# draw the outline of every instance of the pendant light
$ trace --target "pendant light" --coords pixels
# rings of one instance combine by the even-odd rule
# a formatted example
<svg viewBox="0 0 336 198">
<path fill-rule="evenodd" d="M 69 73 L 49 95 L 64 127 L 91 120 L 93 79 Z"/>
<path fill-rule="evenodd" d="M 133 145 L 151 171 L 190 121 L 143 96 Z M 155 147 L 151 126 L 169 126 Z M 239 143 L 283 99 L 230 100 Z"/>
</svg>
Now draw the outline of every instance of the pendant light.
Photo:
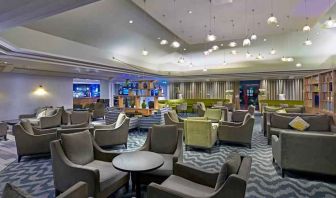
<svg viewBox="0 0 336 198">
<path fill-rule="evenodd" d="M 253 23 L 252 27 L 254 27 L 255 23 L 255 18 L 254 11 L 256 10 L 252 9 L 252 13 Z M 252 29 L 253 34 L 252 32 L 251 39 L 252 40 L 256 40 L 257 38 L 257 36 L 253 31 Z"/>
<path fill-rule="evenodd" d="M 278 23 L 278 22 L 277 18 L 273 15 L 273 0 L 271 0 L 271 11 L 272 11 L 269 18 L 267 19 L 267 23 L 270 25 L 274 25 Z"/>
<path fill-rule="evenodd" d="M 179 48 L 180 46 L 180 44 L 177 40 L 175 35 L 175 40 L 171 43 L 171 47 L 175 48 Z M 175 23 L 177 27 L 177 20 L 176 5 L 176 0 L 174 0 L 173 3 L 175 18 L 176 23 Z"/>
<path fill-rule="evenodd" d="M 149 54 L 148 50 L 146 50 L 145 46 L 142 51 L 142 55 L 144 56 L 148 56 Z M 144 15 L 143 17 L 145 22 L 146 18 L 146 0 L 144 0 L 144 12 L 145 10 Z"/>
<path fill-rule="evenodd" d="M 306 46 L 309 46 L 313 44 L 311 40 L 307 37 L 307 39 L 305 40 L 303 44 Z"/>
<path fill-rule="evenodd" d="M 238 46 L 236 45 L 238 44 L 234 41 L 231 41 L 228 46 L 233 48 L 234 47 Z M 231 20 L 232 26 L 232 36 L 234 36 L 234 29 L 235 25 L 234 24 L 234 20 L 233 19 Z"/>
<path fill-rule="evenodd" d="M 210 17 L 209 24 L 209 34 L 207 36 L 207 41 L 210 41 L 211 42 L 216 40 L 216 36 L 213 32 L 212 34 L 211 27 L 212 11 L 212 0 L 209 0 L 209 13 Z M 215 28 L 215 16 L 213 17 L 214 23 L 213 28 Z"/>
<path fill-rule="evenodd" d="M 246 0 L 245 1 L 245 31 L 246 31 L 245 33 L 246 37 L 243 41 L 243 47 L 248 46 L 250 46 L 251 42 L 248 36 L 248 32 L 250 32 L 246 29 L 248 29 L 247 26 L 247 4 Z"/>
<path fill-rule="evenodd" d="M 332 19 L 332 18 L 330 15 L 329 18 L 323 23 L 323 27 L 328 29 L 331 28 L 335 28 L 336 26 L 336 20 Z M 330 1 L 332 0 L 329 0 L 329 11 L 331 8 L 331 3 Z"/>
<path fill-rule="evenodd" d="M 294 58 L 289 56 L 290 57 L 282 56 L 281 61 L 286 62 L 293 62 L 294 60 Z M 289 50 L 289 36 L 287 36 L 287 50 Z M 284 33 L 284 28 L 282 28 L 282 32 Z M 289 16 L 287 16 L 288 21 L 289 23 Z"/>
<path fill-rule="evenodd" d="M 168 43 L 168 41 L 167 40 L 163 38 L 160 42 L 160 45 L 167 45 Z M 163 17 L 163 21 L 165 21 L 165 19 L 166 15 L 164 14 L 161 16 Z"/>
<path fill-rule="evenodd" d="M 307 0 L 304 1 L 305 5 L 305 9 L 306 19 L 306 23 L 303 28 L 303 30 L 302 28 L 303 32 L 309 32 L 311 29 L 309 25 L 308 26 L 308 21 L 309 17 L 308 19 L 307 8 Z"/>
</svg>

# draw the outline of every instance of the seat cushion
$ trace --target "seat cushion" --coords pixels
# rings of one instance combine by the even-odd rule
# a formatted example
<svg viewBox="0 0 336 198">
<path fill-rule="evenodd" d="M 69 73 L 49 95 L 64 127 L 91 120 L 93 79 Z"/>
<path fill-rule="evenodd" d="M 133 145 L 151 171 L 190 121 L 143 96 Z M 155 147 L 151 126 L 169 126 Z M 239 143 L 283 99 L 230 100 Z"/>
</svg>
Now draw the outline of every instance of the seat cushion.
<svg viewBox="0 0 336 198">
<path fill-rule="evenodd" d="M 172 111 L 168 111 L 168 114 L 171 119 L 176 122 L 179 122 L 179 119 L 177 114 L 175 110 L 170 110 Z"/>
<path fill-rule="evenodd" d="M 104 191 L 107 188 L 113 186 L 111 185 L 116 185 L 117 181 L 119 181 L 121 178 L 126 177 L 128 173 L 124 172 L 122 172 L 114 168 L 111 162 L 99 161 L 100 160 L 95 160 L 85 165 L 87 167 L 95 168 L 99 170 L 100 180 L 100 191 Z"/>
<path fill-rule="evenodd" d="M 33 135 L 34 133 L 33 127 L 32 126 L 29 120 L 27 119 L 22 119 L 21 122 L 22 127 L 27 131 L 25 132 L 29 132 L 28 133 Z"/>
<path fill-rule="evenodd" d="M 5 198 L 32 198 L 32 196 L 31 196 L 27 193 L 23 191 L 17 187 L 11 184 L 7 183 L 5 186 L 4 190 L 3 191 L 2 196 Z"/>
<path fill-rule="evenodd" d="M 303 131 L 307 129 L 310 125 L 304 120 L 300 117 L 298 116 L 294 118 L 289 124 L 291 127 L 299 131 Z"/>
<path fill-rule="evenodd" d="M 126 117 L 127 116 L 123 113 L 120 113 L 118 116 L 116 123 L 115 128 L 119 128 L 122 124 Z"/>
<path fill-rule="evenodd" d="M 152 130 L 151 136 L 150 151 L 163 154 L 172 154 L 175 152 L 177 144 L 178 136 L 177 126 L 175 125 L 153 125 Z"/>
<path fill-rule="evenodd" d="M 148 174 L 162 176 L 167 176 L 167 177 L 173 174 L 173 155 L 169 154 L 161 154 L 164 159 L 164 164 L 159 168 L 153 171 L 148 172 Z"/>
<path fill-rule="evenodd" d="M 88 164 L 88 163 L 93 161 L 94 159 L 94 153 L 92 139 L 90 132 L 86 130 L 86 131 L 76 133 L 66 134 L 61 134 L 62 145 L 66 156 L 67 156 L 69 160 L 76 164 L 83 165 Z"/>
<path fill-rule="evenodd" d="M 210 194 L 215 192 L 215 190 L 214 189 L 207 186 L 201 185 L 185 179 L 181 177 L 173 175 L 172 175 L 162 183 L 161 186 L 177 191 L 187 196 L 194 197 L 208 197 Z"/>
</svg>

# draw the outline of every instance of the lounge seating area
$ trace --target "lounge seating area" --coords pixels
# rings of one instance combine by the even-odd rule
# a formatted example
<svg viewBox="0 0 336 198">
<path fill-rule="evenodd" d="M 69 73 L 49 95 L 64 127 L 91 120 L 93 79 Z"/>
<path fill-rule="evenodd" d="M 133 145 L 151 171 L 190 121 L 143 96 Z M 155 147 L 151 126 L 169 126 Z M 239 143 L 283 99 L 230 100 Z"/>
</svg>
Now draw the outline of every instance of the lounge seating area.
<svg viewBox="0 0 336 198">
<path fill-rule="evenodd" d="M 336 47 L 336 1 L 299 0 L 207 0 L 59 0 L 55 1 L 43 0 L 26 1 L 12 0 L 0 2 L 0 197 L 7 198 L 146 198 L 307 198 L 336 198 Z"/>
</svg>

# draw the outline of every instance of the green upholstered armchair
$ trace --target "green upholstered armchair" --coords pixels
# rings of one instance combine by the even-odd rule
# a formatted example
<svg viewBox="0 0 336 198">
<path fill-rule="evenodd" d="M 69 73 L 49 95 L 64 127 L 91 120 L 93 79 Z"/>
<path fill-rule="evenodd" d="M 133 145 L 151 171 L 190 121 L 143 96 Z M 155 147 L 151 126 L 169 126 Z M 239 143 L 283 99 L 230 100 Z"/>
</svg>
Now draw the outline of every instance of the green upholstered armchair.
<svg viewBox="0 0 336 198">
<path fill-rule="evenodd" d="M 211 150 L 211 149 L 216 142 L 217 138 L 217 130 L 218 124 L 214 124 L 209 120 L 188 119 L 187 118 L 184 122 L 184 127 L 185 143 L 187 147 L 194 147 L 203 148 Z"/>
<path fill-rule="evenodd" d="M 214 109 L 208 108 L 205 112 L 204 117 L 205 117 L 209 120 L 213 121 L 214 122 L 219 122 L 222 118 L 222 110 L 220 109 Z"/>
<path fill-rule="evenodd" d="M 210 172 L 185 164 L 178 162 L 174 170 L 174 175 L 171 176 L 161 184 L 152 183 L 148 186 L 147 197 L 152 198 L 162 197 L 167 198 L 241 198 L 245 197 L 246 186 L 250 173 L 252 161 L 252 157 L 243 157 L 236 153 L 231 155 L 222 166 L 220 172 Z"/>
<path fill-rule="evenodd" d="M 175 110 L 172 110 L 164 114 L 165 125 L 176 125 L 178 129 L 183 129 L 184 127 L 184 120 L 178 116 Z"/>
</svg>

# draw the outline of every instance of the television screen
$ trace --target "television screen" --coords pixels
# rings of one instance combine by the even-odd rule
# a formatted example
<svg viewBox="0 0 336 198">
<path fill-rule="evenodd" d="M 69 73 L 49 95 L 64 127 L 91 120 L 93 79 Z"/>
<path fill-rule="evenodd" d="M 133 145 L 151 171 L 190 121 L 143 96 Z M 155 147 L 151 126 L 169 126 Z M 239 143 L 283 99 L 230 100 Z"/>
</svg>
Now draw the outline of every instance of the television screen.
<svg viewBox="0 0 336 198">
<path fill-rule="evenodd" d="M 73 84 L 73 97 L 76 98 L 99 98 L 100 96 L 100 84 Z"/>
</svg>

